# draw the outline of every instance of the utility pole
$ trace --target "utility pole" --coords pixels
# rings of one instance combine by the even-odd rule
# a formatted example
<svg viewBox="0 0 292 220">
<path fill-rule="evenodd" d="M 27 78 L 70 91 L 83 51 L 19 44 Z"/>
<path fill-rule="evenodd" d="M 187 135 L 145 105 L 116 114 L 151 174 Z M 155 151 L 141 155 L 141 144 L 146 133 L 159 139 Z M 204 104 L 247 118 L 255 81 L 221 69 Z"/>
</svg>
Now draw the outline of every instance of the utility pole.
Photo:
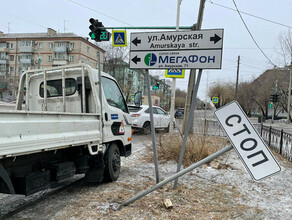
<svg viewBox="0 0 292 220">
<path fill-rule="evenodd" d="M 209 73 L 207 70 L 207 76 L 206 91 L 205 105 L 204 112 L 204 119 L 206 119 L 206 114 L 207 104 L 207 100 L 208 86 L 208 81 Z"/>
<path fill-rule="evenodd" d="M 233 99 L 237 100 L 238 88 L 239 73 L 240 58 L 240 56 L 238 56 L 237 65 L 237 74 L 236 83 L 235 94 L 235 98 Z"/>
<path fill-rule="evenodd" d="M 289 83 L 288 96 L 287 111 L 288 115 L 287 119 L 287 123 L 290 123 L 291 119 L 290 111 L 291 99 L 291 77 L 292 79 L 291 73 L 292 75 L 291 71 L 292 65 L 292 60 L 289 68 Z"/>
<path fill-rule="evenodd" d="M 170 113 L 171 119 L 170 130 L 169 130 L 171 134 L 173 132 L 174 122 L 175 119 L 174 118 L 175 99 L 176 83 L 176 78 L 172 78 L 172 82 L 171 97 L 171 102 Z M 180 7 L 182 0 L 178 0 L 177 3 L 177 12 L 176 27 L 176 31 L 179 31 L 179 21 L 180 11 Z"/>
<path fill-rule="evenodd" d="M 190 74 L 188 84 L 188 88 L 186 100 L 185 110 L 183 122 L 183 133 L 185 132 L 187 121 L 189 117 L 191 101 L 192 99 L 193 90 L 193 86 L 195 82 L 196 76 L 196 69 L 192 69 L 190 72 Z M 196 26 L 196 30 L 200 30 L 202 25 L 203 14 L 204 10 L 205 0 L 201 0 L 200 3 L 200 5 L 198 17 Z M 191 126 L 190 129 L 190 133 L 193 133 L 193 126 Z"/>
<path fill-rule="evenodd" d="M 273 99 L 275 99 L 274 102 L 275 104 L 276 102 L 277 88 L 277 81 L 279 80 L 276 80 L 276 82 L 273 92 L 273 94 L 275 98 Z M 273 109 L 274 111 L 272 111 L 272 123 L 274 123 L 275 107 L 275 105 L 273 105 Z"/>
</svg>

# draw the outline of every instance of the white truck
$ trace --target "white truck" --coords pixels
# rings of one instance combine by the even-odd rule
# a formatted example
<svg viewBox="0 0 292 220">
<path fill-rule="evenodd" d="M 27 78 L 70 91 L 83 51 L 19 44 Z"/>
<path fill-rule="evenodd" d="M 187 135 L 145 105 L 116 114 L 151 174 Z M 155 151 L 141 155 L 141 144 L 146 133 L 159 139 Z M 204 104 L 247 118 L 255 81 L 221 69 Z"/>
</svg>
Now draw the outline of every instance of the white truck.
<svg viewBox="0 0 292 220">
<path fill-rule="evenodd" d="M 107 74 L 92 68 L 84 63 L 59 67 L 54 67 L 42 70 L 28 70 L 21 75 L 16 104 L 16 110 L 6 111 L 0 111 L 0 193 L 14 193 L 27 195 L 50 187 L 53 183 L 57 183 L 76 174 L 85 174 L 85 179 L 89 182 L 112 181 L 117 180 L 120 173 L 120 156 L 128 157 L 131 153 L 131 141 L 132 137 L 131 120 L 128 108 L 120 89 L 114 78 Z"/>
</svg>

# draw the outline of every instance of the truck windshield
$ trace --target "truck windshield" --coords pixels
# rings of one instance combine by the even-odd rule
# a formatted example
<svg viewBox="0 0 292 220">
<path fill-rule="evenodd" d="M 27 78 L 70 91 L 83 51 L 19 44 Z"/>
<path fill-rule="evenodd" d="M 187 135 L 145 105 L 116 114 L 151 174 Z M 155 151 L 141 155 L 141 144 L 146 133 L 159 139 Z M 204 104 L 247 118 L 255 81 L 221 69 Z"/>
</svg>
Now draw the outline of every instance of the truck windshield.
<svg viewBox="0 0 292 220">
<path fill-rule="evenodd" d="M 102 82 L 103 88 L 108 104 L 114 107 L 121 109 L 123 112 L 128 113 L 128 109 L 126 103 L 122 94 L 116 82 L 108 78 L 104 77 L 102 77 Z"/>
</svg>

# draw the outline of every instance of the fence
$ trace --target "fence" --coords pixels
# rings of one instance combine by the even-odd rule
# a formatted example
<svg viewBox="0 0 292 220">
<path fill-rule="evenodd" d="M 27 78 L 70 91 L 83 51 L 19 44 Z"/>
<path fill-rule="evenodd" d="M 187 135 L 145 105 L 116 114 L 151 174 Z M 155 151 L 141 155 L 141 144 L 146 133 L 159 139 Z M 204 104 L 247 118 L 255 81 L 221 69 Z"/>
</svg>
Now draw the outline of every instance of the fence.
<svg viewBox="0 0 292 220">
<path fill-rule="evenodd" d="M 271 126 L 265 126 L 262 124 L 254 124 L 254 126 L 262 138 L 266 143 L 266 144 L 278 153 L 292 162 L 292 134 L 283 131 L 283 129 L 279 130 L 279 129 L 272 128 Z M 226 136 L 218 121 L 212 120 L 205 120 L 204 123 L 204 134 L 206 134 L 216 136 Z"/>
</svg>

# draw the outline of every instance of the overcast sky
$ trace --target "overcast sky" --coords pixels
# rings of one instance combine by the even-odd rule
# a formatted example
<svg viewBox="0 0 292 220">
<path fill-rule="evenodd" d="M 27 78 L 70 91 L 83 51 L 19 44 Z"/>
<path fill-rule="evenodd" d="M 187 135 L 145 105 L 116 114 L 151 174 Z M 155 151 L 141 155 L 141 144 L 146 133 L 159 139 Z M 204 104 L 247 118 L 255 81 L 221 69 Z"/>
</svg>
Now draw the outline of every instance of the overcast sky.
<svg viewBox="0 0 292 220">
<path fill-rule="evenodd" d="M 27 0 L 23 1 L 17 0 L 1 0 L 0 17 L 0 30 L 7 34 L 9 28 L 9 33 L 27 33 L 46 32 L 48 26 L 60 32 L 72 32 L 83 37 L 87 37 L 89 32 L 89 18 L 93 17 L 103 22 L 104 26 L 111 26 L 115 27 L 128 26 L 175 26 L 176 22 L 177 4 L 177 0 L 125 0 L 121 1 L 115 0 L 108 0 L 104 1 L 96 0 Z M 252 40 L 240 18 L 237 12 L 231 9 L 235 9 L 233 0 L 206 0 L 202 29 L 224 28 L 222 70 L 205 70 L 202 77 L 199 92 L 199 97 L 204 100 L 206 95 L 207 75 L 209 86 L 219 81 L 224 82 L 235 82 L 236 79 L 237 57 L 241 56 L 239 82 L 249 80 L 260 75 L 267 69 L 274 67 L 260 51 Z M 280 59 L 278 39 L 279 35 L 288 31 L 292 26 L 292 0 L 235 0 L 239 10 L 243 12 L 242 16 L 254 38 L 270 60 L 276 65 L 281 66 Z M 196 22 L 200 0 L 183 0 L 181 4 L 180 26 L 190 26 Z M 188 70 L 185 79 L 177 79 L 177 87 L 186 90 L 188 79 Z M 157 74 L 157 71 L 151 71 L 150 74 Z M 130 30 L 127 38 L 130 39 Z M 266 21 L 262 19 L 271 20 Z"/>
</svg>

